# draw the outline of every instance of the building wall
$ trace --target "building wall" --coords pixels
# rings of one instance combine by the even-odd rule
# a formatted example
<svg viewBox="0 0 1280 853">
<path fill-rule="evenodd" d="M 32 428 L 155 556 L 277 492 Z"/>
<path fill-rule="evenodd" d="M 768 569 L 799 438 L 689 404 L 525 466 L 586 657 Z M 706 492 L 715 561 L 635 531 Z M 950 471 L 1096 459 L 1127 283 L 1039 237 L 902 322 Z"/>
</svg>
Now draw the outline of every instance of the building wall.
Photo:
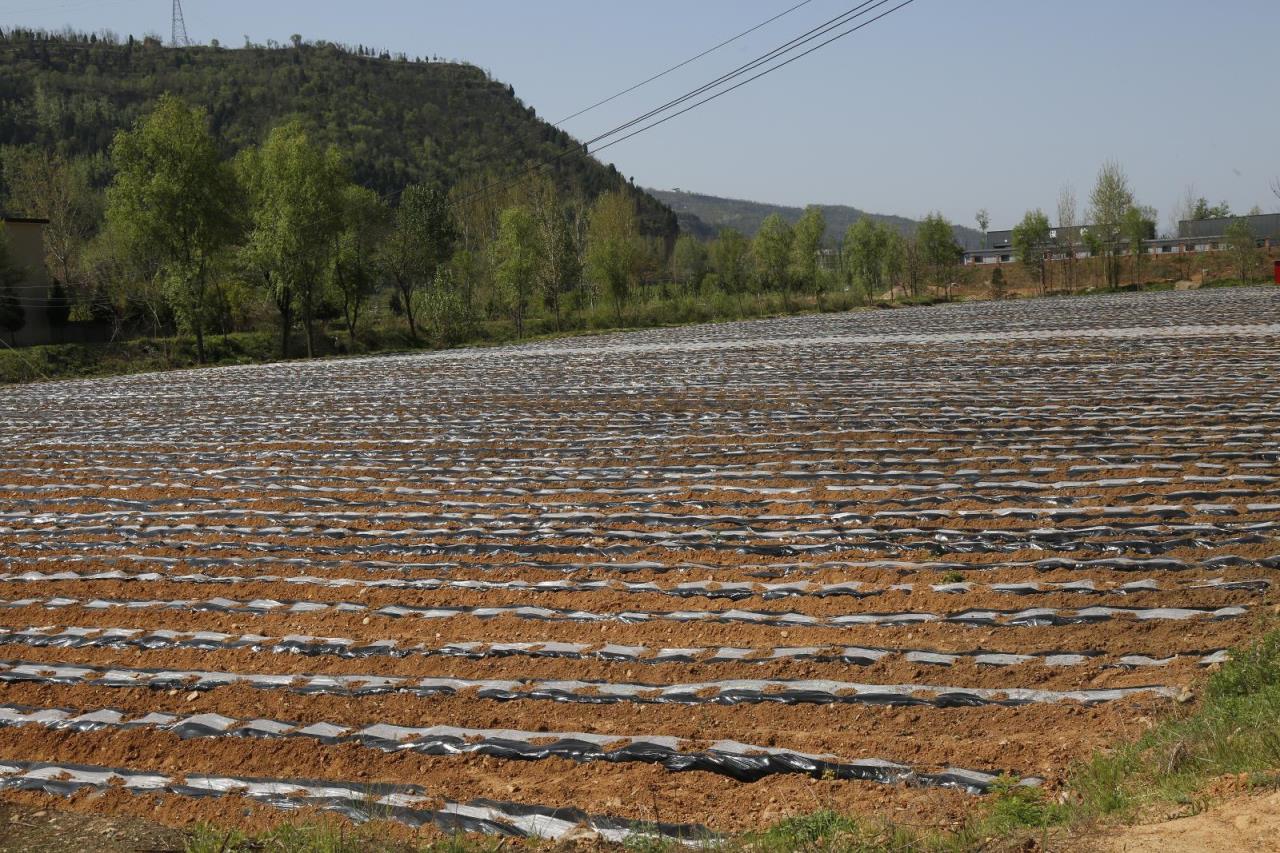
<svg viewBox="0 0 1280 853">
<path fill-rule="evenodd" d="M 11 260 L 24 271 L 24 278 L 14 287 L 25 312 L 25 325 L 16 334 L 17 345 L 28 345 L 48 342 L 53 338 L 47 315 L 47 298 L 50 281 L 44 264 L 43 223 L 17 220 L 4 220 L 3 233 L 9 249 Z"/>
</svg>

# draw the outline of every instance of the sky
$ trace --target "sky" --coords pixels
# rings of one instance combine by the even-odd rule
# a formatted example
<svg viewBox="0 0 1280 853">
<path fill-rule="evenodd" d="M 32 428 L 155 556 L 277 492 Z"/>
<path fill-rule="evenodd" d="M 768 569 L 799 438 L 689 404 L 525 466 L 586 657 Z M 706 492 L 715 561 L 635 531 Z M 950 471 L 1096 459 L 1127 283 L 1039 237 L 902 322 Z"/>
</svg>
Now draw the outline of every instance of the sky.
<svg viewBox="0 0 1280 853">
<path fill-rule="evenodd" d="M 1276 0 L 1220 0 L 1216 3 L 1139 0 L 917 0 L 903 10 L 727 96 L 600 154 L 639 184 L 785 204 L 847 204 L 876 212 L 916 217 L 937 209 L 959 224 L 973 225 L 976 210 L 989 209 L 993 228 L 1010 227 L 1031 207 L 1053 213 L 1060 188 L 1070 183 L 1084 206 L 1099 167 L 1108 158 L 1122 164 L 1140 202 L 1158 208 L 1163 226 L 1189 185 L 1214 202 L 1225 200 L 1237 211 L 1280 209 L 1268 185 L 1280 172 L 1280 110 L 1275 106 Z M 301 36 L 469 61 L 506 82 L 543 117 L 556 121 L 777 15 L 800 0 L 362 0 L 358 3 L 242 0 L 184 0 L 186 26 L 194 42 L 218 38 L 224 46 Z M 713 79 L 854 6 L 857 0 L 813 0 L 770 25 L 648 86 L 564 125 L 575 136 L 587 139 Z M 15 25 L 169 35 L 170 2 L 159 0 L 0 0 L 0 28 Z"/>
</svg>

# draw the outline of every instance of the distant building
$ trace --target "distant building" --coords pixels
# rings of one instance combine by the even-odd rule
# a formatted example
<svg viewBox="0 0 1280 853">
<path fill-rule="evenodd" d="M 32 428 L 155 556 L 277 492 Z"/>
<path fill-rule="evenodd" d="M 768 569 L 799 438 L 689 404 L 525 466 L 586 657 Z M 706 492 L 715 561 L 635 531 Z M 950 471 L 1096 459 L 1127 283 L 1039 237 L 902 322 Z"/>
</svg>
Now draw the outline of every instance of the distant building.
<svg viewBox="0 0 1280 853">
<path fill-rule="evenodd" d="M 1179 237 L 1143 240 L 1143 251 L 1148 254 L 1168 254 L 1215 251 L 1226 247 L 1226 230 L 1237 219 L 1247 221 L 1260 246 L 1280 245 L 1280 214 L 1264 214 L 1239 217 L 1185 221 L 1179 222 Z M 1008 230 L 987 231 L 986 248 L 966 252 L 963 259 L 966 265 L 1011 263 L 1017 259 L 1013 249 L 1013 230 Z M 1092 256 L 1085 239 L 1090 225 L 1051 229 L 1050 236 L 1054 250 L 1050 258 L 1057 260 L 1066 259 L 1069 252 L 1079 259 Z M 1129 251 L 1126 246 L 1123 255 Z"/>
<path fill-rule="evenodd" d="M 1178 237 L 1203 240 L 1223 237 L 1232 223 L 1238 219 L 1244 220 L 1253 231 L 1256 239 L 1261 243 L 1268 241 L 1272 244 L 1280 243 L 1280 213 L 1236 217 L 1180 221 Z"/>
<path fill-rule="evenodd" d="M 25 324 L 14 337 L 18 346 L 49 342 L 53 337 L 48 315 L 50 281 L 44 263 L 43 231 L 49 220 L 11 216 L 0 213 L 0 220 L 3 224 L 3 234 L 8 246 L 11 261 L 24 272 L 23 277 L 14 288 L 19 301 L 25 311 Z M 7 343 L 9 336 L 3 335 Z"/>
</svg>

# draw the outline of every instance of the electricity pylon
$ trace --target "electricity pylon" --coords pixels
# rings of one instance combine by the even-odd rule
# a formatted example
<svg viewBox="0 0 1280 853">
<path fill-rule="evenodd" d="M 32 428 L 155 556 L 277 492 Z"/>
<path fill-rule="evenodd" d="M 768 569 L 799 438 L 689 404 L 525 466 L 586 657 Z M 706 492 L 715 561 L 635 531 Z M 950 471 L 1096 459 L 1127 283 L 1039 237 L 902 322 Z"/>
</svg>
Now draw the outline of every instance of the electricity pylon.
<svg viewBox="0 0 1280 853">
<path fill-rule="evenodd" d="M 171 38 L 171 46 L 176 47 L 187 47 L 191 46 L 191 42 L 188 36 L 180 0 L 173 0 L 172 9 Z"/>
</svg>

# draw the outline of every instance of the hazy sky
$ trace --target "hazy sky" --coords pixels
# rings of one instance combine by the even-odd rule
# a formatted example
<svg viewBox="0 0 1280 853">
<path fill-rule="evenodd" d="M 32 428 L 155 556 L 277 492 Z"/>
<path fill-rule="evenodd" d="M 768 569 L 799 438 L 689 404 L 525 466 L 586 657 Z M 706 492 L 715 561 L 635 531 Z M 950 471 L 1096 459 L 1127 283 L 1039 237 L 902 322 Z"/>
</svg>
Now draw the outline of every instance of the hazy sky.
<svg viewBox="0 0 1280 853">
<path fill-rule="evenodd" d="M 994 227 L 1007 226 L 1030 206 L 1053 210 L 1060 186 L 1072 182 L 1083 202 L 1101 161 L 1113 157 L 1125 167 L 1141 201 L 1161 210 L 1161 223 L 1189 183 L 1213 201 L 1225 199 L 1237 210 L 1280 205 L 1267 186 L 1280 171 L 1280 112 L 1274 99 L 1280 9 L 1274 0 L 1074 0 L 917 0 L 912 6 L 775 74 L 601 154 L 640 184 L 799 205 L 811 202 L 852 204 L 872 211 L 916 216 L 935 208 L 966 225 L 980 206 L 990 208 Z M 799 0 L 367 0 L 344 4 L 290 0 L 185 0 L 186 21 L 193 40 L 236 46 L 251 39 L 288 41 L 289 34 L 469 60 L 515 86 L 518 95 L 553 122 L 776 14 Z M 718 53 L 565 126 L 580 138 L 592 136 L 701 84 L 855 5 L 854 0 L 812 0 L 808 5 Z M 168 35 L 170 3 L 165 0 L 0 0 L 0 27 L 15 24 Z"/>
</svg>

